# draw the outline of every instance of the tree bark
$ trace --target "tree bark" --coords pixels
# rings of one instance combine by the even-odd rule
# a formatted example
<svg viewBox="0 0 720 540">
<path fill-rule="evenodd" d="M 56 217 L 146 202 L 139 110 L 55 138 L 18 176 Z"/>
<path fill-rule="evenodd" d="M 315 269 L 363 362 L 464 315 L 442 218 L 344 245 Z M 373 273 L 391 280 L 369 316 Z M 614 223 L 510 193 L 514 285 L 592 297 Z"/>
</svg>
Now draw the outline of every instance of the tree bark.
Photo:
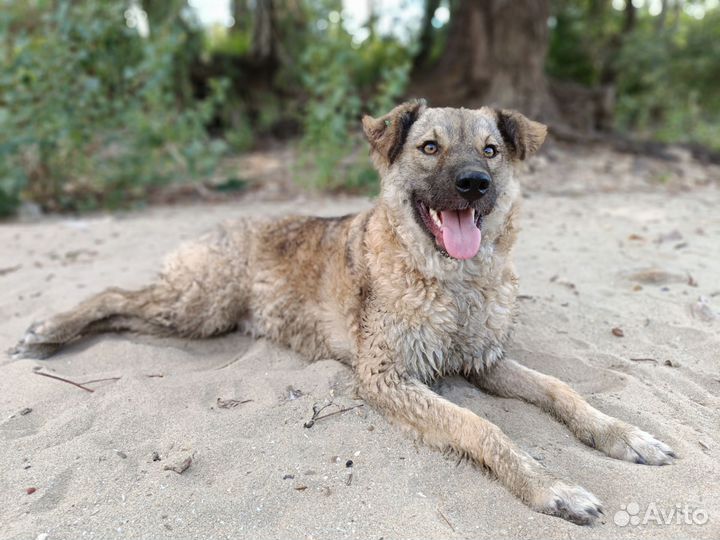
<svg viewBox="0 0 720 540">
<path fill-rule="evenodd" d="M 668 9 L 667 0 L 661 0 L 660 14 L 658 13 L 655 26 L 657 31 L 662 31 L 664 28 Z"/>
<path fill-rule="evenodd" d="M 412 75 L 411 92 L 427 97 L 434 106 L 476 106 L 485 105 L 514 108 L 536 118 L 551 120 L 558 118 L 557 108 L 550 96 L 544 72 L 544 64 L 548 46 L 548 29 L 547 22 L 550 11 L 549 0 L 460 0 L 453 5 L 447 44 L 438 62 L 430 69 L 419 67 Z"/>
<path fill-rule="evenodd" d="M 633 31 L 636 25 L 637 19 L 637 11 L 631 0 L 627 0 L 624 12 L 624 19 L 622 28 L 620 32 L 612 37 L 606 48 L 606 58 L 600 76 L 601 84 L 606 86 L 615 85 L 617 77 L 617 67 L 615 64 L 616 59 L 622 48 L 624 42 Z"/>
<path fill-rule="evenodd" d="M 234 22 L 234 23 L 230 30 L 231 33 L 238 33 L 248 31 L 252 26 L 252 15 L 248 6 L 248 0 L 231 0 L 230 7 Z"/>
<path fill-rule="evenodd" d="M 255 8 L 252 42 L 252 55 L 256 61 L 263 63 L 272 63 L 275 58 L 275 51 L 273 35 L 274 12 L 272 0 L 257 0 Z"/>
<path fill-rule="evenodd" d="M 627 0 L 625 10 L 625 17 L 623 29 L 623 34 L 627 34 L 633 31 L 636 25 L 637 17 L 637 9 L 631 0 Z"/>
<path fill-rule="evenodd" d="M 413 60 L 413 70 L 418 70 L 428 65 L 428 58 L 432 50 L 434 33 L 433 31 L 432 20 L 435 12 L 438 8 L 440 4 L 440 0 L 425 0 L 424 15 L 419 40 L 419 48 Z"/>
</svg>

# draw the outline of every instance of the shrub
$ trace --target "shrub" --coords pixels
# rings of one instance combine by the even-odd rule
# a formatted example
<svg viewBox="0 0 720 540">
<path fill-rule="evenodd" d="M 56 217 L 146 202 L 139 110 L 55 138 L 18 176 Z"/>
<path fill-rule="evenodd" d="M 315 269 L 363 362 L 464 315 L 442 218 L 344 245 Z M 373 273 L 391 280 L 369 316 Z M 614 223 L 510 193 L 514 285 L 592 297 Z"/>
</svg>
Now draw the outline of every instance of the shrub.
<svg viewBox="0 0 720 540">
<path fill-rule="evenodd" d="M 227 87 L 223 81 L 212 81 L 212 96 L 203 102 L 184 102 L 177 60 L 187 53 L 189 23 L 181 24 L 172 19 L 152 29 L 151 36 L 145 39 L 126 24 L 125 2 L 112 1 L 75 2 L 62 0 L 51 3 L 6 2 L 0 15 L 0 34 L 7 37 L 0 49 L 8 62 L 0 74 L 0 213 L 9 214 L 22 198 L 35 202 L 47 210 L 82 210 L 99 206 L 120 207 L 142 198 L 152 187 L 172 179 L 181 179 L 211 171 L 225 145 L 209 139 L 204 126 Z"/>
<path fill-rule="evenodd" d="M 362 43 L 353 42 L 353 38 L 344 28 L 339 8 L 331 2 L 323 8 L 307 17 L 310 23 L 305 34 L 307 41 L 299 49 L 301 53 L 295 65 L 298 72 L 285 77 L 298 78 L 307 95 L 301 114 L 303 136 L 299 144 L 301 168 L 312 171 L 300 180 L 315 187 L 330 189 L 342 188 L 363 192 L 377 191 L 377 176 L 372 168 L 365 146 L 360 135 L 360 119 L 364 111 L 382 115 L 389 110 L 403 93 L 407 84 L 412 62 L 411 50 L 393 37 L 372 34 Z"/>
</svg>

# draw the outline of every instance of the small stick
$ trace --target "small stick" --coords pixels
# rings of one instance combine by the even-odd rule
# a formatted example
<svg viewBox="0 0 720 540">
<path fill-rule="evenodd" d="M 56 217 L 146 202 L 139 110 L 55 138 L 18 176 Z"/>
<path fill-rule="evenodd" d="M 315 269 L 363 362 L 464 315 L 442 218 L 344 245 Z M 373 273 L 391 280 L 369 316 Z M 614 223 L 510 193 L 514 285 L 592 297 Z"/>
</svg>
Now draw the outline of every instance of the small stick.
<svg viewBox="0 0 720 540">
<path fill-rule="evenodd" d="M 631 361 L 642 362 L 653 362 L 657 363 L 657 360 L 652 358 L 630 358 Z"/>
<path fill-rule="evenodd" d="M 94 390 L 90 388 L 86 387 L 81 384 L 75 382 L 61 377 L 38 371 L 34 371 L 35 374 L 43 376 L 64 382 L 73 385 L 93 394 Z"/>
<path fill-rule="evenodd" d="M 313 414 L 310 420 L 304 424 L 304 428 L 310 428 L 314 425 L 315 421 L 318 417 L 319 413 L 334 403 L 331 401 L 322 407 L 318 409 L 318 405 L 316 402 L 313 406 Z"/>
<path fill-rule="evenodd" d="M 349 411 L 364 406 L 364 404 L 361 404 L 350 407 L 341 409 L 337 411 L 320 416 L 315 419 L 316 421 L 335 415 Z"/>
<path fill-rule="evenodd" d="M 449 520 L 445 515 L 440 508 L 441 507 L 437 507 L 437 511 L 439 514 L 447 524 L 452 530 L 453 532 L 457 532 L 456 531 L 454 527 Z"/>
<path fill-rule="evenodd" d="M 304 424 L 304 427 L 309 428 L 313 426 L 317 421 L 339 414 L 364 406 L 364 404 L 361 404 L 341 409 L 337 411 L 320 416 L 315 416 L 309 421 Z M 319 412 L 331 404 L 329 404 L 324 407 L 317 412 Z"/>
<path fill-rule="evenodd" d="M 93 383 L 109 381 L 116 381 L 121 379 L 121 377 L 112 377 L 108 378 L 104 378 L 86 381 L 79 383 L 84 385 Z"/>
<path fill-rule="evenodd" d="M 243 355 L 239 355 L 223 365 L 219 367 L 215 368 L 215 370 L 221 370 L 227 368 L 241 359 Z"/>
</svg>

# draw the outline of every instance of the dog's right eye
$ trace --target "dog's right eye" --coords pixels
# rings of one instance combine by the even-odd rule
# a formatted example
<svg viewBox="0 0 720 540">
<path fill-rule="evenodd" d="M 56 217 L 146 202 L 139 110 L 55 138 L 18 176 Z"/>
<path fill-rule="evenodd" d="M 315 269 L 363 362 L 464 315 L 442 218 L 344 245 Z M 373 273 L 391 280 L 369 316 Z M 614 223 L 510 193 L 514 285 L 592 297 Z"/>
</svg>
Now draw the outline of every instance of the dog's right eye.
<svg viewBox="0 0 720 540">
<path fill-rule="evenodd" d="M 424 154 L 428 155 L 432 155 L 437 153 L 439 149 L 438 143 L 434 141 L 426 141 L 419 148 Z"/>
</svg>

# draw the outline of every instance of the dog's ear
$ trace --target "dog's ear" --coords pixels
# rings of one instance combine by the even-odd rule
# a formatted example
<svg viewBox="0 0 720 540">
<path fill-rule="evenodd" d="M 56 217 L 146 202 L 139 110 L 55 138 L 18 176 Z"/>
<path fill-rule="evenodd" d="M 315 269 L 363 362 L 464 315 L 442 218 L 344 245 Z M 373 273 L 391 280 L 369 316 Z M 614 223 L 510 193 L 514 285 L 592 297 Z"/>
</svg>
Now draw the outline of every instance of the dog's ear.
<svg viewBox="0 0 720 540">
<path fill-rule="evenodd" d="M 497 118 L 497 126 L 504 141 L 511 154 L 512 158 L 518 160 L 524 160 L 538 150 L 544 141 L 547 133 L 547 126 L 538 122 L 530 120 L 522 114 L 516 111 L 503 109 L 504 110 L 496 110 Z"/>
<path fill-rule="evenodd" d="M 392 164 L 401 152 L 411 126 L 426 108 L 426 100 L 420 99 L 407 102 L 397 106 L 387 114 L 379 118 L 374 118 L 367 115 L 363 117 L 362 121 L 364 132 L 372 148 L 373 158 L 378 157 L 380 162 L 388 166 Z"/>
</svg>

